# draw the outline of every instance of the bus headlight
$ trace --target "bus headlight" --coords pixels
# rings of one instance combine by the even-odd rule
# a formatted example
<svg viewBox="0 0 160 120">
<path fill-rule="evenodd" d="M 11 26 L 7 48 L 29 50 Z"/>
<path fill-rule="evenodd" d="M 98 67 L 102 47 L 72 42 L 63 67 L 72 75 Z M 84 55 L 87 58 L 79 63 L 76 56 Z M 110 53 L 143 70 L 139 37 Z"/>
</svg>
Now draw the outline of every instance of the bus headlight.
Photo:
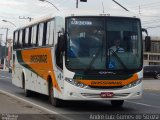
<svg viewBox="0 0 160 120">
<path fill-rule="evenodd" d="M 141 83 L 142 81 L 142 79 L 140 79 L 138 80 L 133 82 L 123 87 L 124 88 L 130 88 L 135 86 Z"/>
<path fill-rule="evenodd" d="M 90 87 L 86 85 L 77 81 L 77 80 L 69 78 L 65 78 L 65 82 L 66 81 L 71 84 L 81 88 L 87 88 Z"/>
</svg>

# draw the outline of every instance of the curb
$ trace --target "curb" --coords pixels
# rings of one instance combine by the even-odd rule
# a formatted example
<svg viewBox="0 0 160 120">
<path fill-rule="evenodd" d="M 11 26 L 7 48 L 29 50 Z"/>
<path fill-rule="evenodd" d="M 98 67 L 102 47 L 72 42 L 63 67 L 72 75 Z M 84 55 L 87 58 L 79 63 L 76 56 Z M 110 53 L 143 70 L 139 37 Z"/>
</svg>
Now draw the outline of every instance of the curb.
<svg viewBox="0 0 160 120">
<path fill-rule="evenodd" d="M 154 89 L 144 88 L 143 90 L 151 91 L 155 91 L 160 92 L 160 89 Z"/>
<path fill-rule="evenodd" d="M 33 103 L 22 98 L 16 96 L 8 92 L 4 91 L 0 89 L 0 93 L 1 93 L 8 96 L 21 101 L 31 105 L 35 107 L 36 108 L 40 109 L 48 113 L 47 115 L 54 114 L 56 119 L 57 120 L 74 120 L 72 119 L 67 117 L 59 114 L 59 113 L 53 111 L 43 107 L 39 105 Z"/>
<path fill-rule="evenodd" d="M 3 71 L 8 72 L 8 70 L 6 70 L 0 69 L 0 71 Z"/>
</svg>

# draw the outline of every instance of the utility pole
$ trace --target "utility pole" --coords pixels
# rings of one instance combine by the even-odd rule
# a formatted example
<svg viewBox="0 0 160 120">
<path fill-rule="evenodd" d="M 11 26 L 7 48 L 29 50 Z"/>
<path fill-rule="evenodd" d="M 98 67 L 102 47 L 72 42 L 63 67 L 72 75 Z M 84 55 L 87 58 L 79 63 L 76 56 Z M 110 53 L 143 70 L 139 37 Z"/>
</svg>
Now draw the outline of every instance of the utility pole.
<svg viewBox="0 0 160 120">
<path fill-rule="evenodd" d="M 104 15 L 104 7 L 103 0 L 102 3 L 103 13 Z"/>
<path fill-rule="evenodd" d="M 78 8 L 78 0 L 76 0 L 76 8 Z"/>
<path fill-rule="evenodd" d="M 7 49 L 7 45 L 8 33 L 9 29 L 7 27 L 6 29 L 6 36 L 5 49 L 4 56 L 5 54 L 4 62 L 4 66 L 3 68 L 5 71 L 6 67 L 6 63 L 7 53 L 6 55 Z"/>
<path fill-rule="evenodd" d="M 9 61 L 5 61 L 7 60 L 5 59 L 10 60 L 8 59 L 7 58 L 7 46 L 8 38 L 8 34 L 9 28 L 0 28 L 1 29 L 6 29 L 6 39 L 5 46 L 4 59 L 4 67 L 3 68 L 5 71 L 6 67 L 6 62 L 8 62 L 7 65 L 9 68 Z M 2 20 L 3 22 L 7 22 L 11 24 L 15 27 L 16 27 L 16 25 L 10 21 L 6 20 Z M 9 56 L 8 55 L 8 57 L 9 57 Z"/>
<path fill-rule="evenodd" d="M 2 57 L 2 48 L 1 43 L 2 45 L 1 41 L 2 43 L 2 35 L 4 34 L 0 34 L 0 61 Z M 1 65 L 1 60 L 0 63 Z"/>
<path fill-rule="evenodd" d="M 141 14 L 141 9 L 139 4 L 139 14 Z"/>
<path fill-rule="evenodd" d="M 8 66 L 10 66 L 10 60 L 12 59 L 11 52 L 12 52 L 11 49 L 12 40 L 10 39 L 7 40 L 8 44 Z"/>
<path fill-rule="evenodd" d="M 5 43 L 4 56 L 4 66 L 3 68 L 5 71 L 6 67 L 6 60 L 7 54 L 6 56 L 7 49 L 6 51 L 7 47 L 7 43 L 8 35 L 9 28 L 2 28 L 4 27 L 0 28 L 1 29 L 5 29 L 6 31 L 6 39 Z"/>
</svg>

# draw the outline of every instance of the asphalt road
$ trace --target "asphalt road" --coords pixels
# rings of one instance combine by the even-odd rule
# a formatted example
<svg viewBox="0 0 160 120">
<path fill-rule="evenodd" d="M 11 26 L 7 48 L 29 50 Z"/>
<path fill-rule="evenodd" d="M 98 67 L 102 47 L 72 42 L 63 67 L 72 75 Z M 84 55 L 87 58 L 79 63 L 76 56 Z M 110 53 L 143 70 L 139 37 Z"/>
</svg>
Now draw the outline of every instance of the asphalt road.
<svg viewBox="0 0 160 120">
<path fill-rule="evenodd" d="M 49 104 L 47 96 L 37 94 L 33 97 L 28 98 L 24 97 L 23 90 L 11 84 L 11 76 L 8 72 L 0 71 L 0 89 L 13 94 L 19 97 L 24 99 L 41 106 L 47 109 L 55 112 L 62 115 L 66 116 L 71 119 L 76 120 L 93 120 L 98 119 L 96 120 L 101 120 L 106 119 L 104 120 L 113 119 L 121 119 L 128 120 L 137 119 L 141 119 L 141 118 L 150 120 L 154 118 L 160 120 L 160 92 L 159 90 L 153 91 L 155 90 L 144 90 L 143 96 L 141 99 L 135 100 L 126 100 L 122 108 L 113 108 L 110 103 L 109 101 L 84 101 L 86 102 L 75 101 L 65 102 L 64 106 L 60 108 L 56 108 L 52 106 Z M 156 82 L 156 79 L 151 81 Z"/>
</svg>

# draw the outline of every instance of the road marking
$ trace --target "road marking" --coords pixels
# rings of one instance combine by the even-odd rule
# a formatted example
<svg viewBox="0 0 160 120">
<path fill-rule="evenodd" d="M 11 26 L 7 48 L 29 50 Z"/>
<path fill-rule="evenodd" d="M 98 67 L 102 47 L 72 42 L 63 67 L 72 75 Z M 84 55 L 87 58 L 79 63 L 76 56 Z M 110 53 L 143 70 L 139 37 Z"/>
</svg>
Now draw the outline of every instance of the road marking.
<svg viewBox="0 0 160 120">
<path fill-rule="evenodd" d="M 158 96 L 159 98 L 160 95 L 152 93 L 149 93 L 154 96 Z"/>
<path fill-rule="evenodd" d="M 49 113 L 50 114 L 54 114 L 59 116 L 55 116 L 57 117 L 61 120 L 74 120 L 72 119 L 60 114 L 60 113 L 53 111 L 42 106 L 36 104 L 32 102 L 26 100 L 22 98 L 10 93 L 3 90 L 0 90 L 0 93 L 2 93 L 9 96 L 19 100 L 25 102 L 38 108 Z"/>
<path fill-rule="evenodd" d="M 0 77 L 8 79 L 13 79 L 11 77 L 1 76 Z"/>
<path fill-rule="evenodd" d="M 136 102 L 130 101 L 125 101 L 127 102 L 135 104 L 141 105 L 154 108 L 160 108 L 160 106 L 155 106 L 143 103 Z"/>
<path fill-rule="evenodd" d="M 159 98 L 160 95 L 155 93 L 146 93 L 154 96 L 158 96 Z"/>
</svg>

